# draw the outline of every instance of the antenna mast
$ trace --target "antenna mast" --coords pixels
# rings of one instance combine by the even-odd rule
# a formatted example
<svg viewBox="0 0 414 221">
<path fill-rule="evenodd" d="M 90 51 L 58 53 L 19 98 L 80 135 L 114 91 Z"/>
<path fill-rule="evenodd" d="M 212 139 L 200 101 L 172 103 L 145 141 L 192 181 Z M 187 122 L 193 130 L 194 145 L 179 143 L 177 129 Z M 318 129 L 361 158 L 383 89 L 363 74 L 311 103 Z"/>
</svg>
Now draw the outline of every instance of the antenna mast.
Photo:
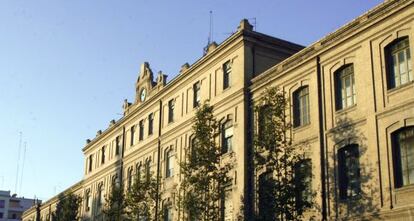
<svg viewBox="0 0 414 221">
<path fill-rule="evenodd" d="M 203 55 L 207 54 L 208 49 L 209 45 L 213 42 L 213 12 L 211 9 L 209 12 L 209 30 L 208 41 L 206 47 L 203 48 Z"/>
<path fill-rule="evenodd" d="M 22 164 L 21 175 L 19 189 L 19 194 L 21 194 L 22 185 L 23 181 L 24 169 L 25 165 L 25 161 L 27 146 L 27 142 L 24 142 L 24 146 L 23 155 Z"/>
<path fill-rule="evenodd" d="M 19 172 L 20 154 L 21 154 L 22 140 L 22 132 L 19 132 L 19 137 L 20 135 L 19 142 L 18 152 L 17 165 L 16 174 L 15 187 L 14 189 L 17 194 L 18 188 L 17 190 L 18 186 Z"/>
</svg>

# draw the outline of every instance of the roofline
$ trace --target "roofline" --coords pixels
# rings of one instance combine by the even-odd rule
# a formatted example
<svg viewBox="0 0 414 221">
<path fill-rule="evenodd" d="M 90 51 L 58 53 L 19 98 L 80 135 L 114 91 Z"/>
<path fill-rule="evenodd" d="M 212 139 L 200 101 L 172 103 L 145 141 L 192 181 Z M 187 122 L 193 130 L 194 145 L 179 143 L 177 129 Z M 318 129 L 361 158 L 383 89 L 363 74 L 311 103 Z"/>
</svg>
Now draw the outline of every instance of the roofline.
<svg viewBox="0 0 414 221">
<path fill-rule="evenodd" d="M 300 61 L 309 59 L 330 46 L 337 44 L 337 39 L 347 35 L 348 34 L 356 31 L 361 29 L 361 27 L 371 22 L 385 14 L 393 9 L 410 2 L 409 4 L 405 5 L 405 7 L 413 3 L 413 0 L 385 0 L 384 2 L 378 5 L 361 15 L 334 31 L 328 34 L 324 37 L 279 63 L 265 71 L 263 73 L 252 79 L 252 88 L 256 88 L 258 83 L 267 80 L 273 76 L 268 73 L 276 72 L 280 73 L 292 67 L 297 66 Z"/>
</svg>

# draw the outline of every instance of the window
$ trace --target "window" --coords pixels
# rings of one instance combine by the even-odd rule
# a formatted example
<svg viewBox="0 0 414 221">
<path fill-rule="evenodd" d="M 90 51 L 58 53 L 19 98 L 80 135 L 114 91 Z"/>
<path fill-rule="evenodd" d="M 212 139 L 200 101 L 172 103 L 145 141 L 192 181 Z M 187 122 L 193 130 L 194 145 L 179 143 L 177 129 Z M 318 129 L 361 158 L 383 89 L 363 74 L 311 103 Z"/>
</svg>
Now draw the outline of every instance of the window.
<svg viewBox="0 0 414 221">
<path fill-rule="evenodd" d="M 231 197 L 231 193 L 232 193 L 231 189 L 228 188 L 224 190 L 223 199 L 222 205 L 224 206 L 223 211 L 223 213 L 224 221 L 232 221 L 233 219 L 233 202 Z"/>
<path fill-rule="evenodd" d="M 119 155 L 120 154 L 121 144 L 121 138 L 119 135 L 117 138 L 116 136 L 115 145 L 115 155 Z"/>
<path fill-rule="evenodd" d="M 164 221 L 172 221 L 173 219 L 172 208 L 170 207 L 165 207 L 164 212 Z"/>
<path fill-rule="evenodd" d="M 141 165 L 140 163 L 136 165 L 136 180 L 139 181 L 141 180 L 141 168 L 142 170 Z"/>
<path fill-rule="evenodd" d="M 174 113 L 175 103 L 174 99 L 171 99 L 168 103 L 168 123 L 174 122 Z"/>
<path fill-rule="evenodd" d="M 102 205 L 103 205 L 104 201 L 103 186 L 102 183 L 101 186 L 100 184 L 98 188 L 97 201 L 97 205 L 99 209 Z"/>
<path fill-rule="evenodd" d="M 227 153 L 232 151 L 232 147 L 233 131 L 233 126 L 231 120 L 227 120 L 222 126 L 222 153 Z"/>
<path fill-rule="evenodd" d="M 310 87 L 306 86 L 300 88 L 296 91 L 293 93 L 293 127 L 297 127 L 309 124 L 310 122 L 310 115 L 309 92 L 309 88 Z"/>
<path fill-rule="evenodd" d="M 89 166 L 87 167 L 89 167 L 88 171 L 91 172 L 92 171 L 93 161 L 93 157 L 91 154 L 89 157 Z"/>
<path fill-rule="evenodd" d="M 128 171 L 127 176 L 127 189 L 130 190 L 132 186 L 133 172 L 132 168 L 131 167 Z"/>
<path fill-rule="evenodd" d="M 0 219 L 2 219 L 4 215 L 2 214 L 4 213 L 0 212 Z"/>
<path fill-rule="evenodd" d="M 89 189 L 86 193 L 85 198 L 85 211 L 88 211 L 86 212 L 90 211 L 92 205 L 91 194 L 90 196 L 90 192 Z"/>
<path fill-rule="evenodd" d="M 231 84 L 231 77 L 232 67 L 232 63 L 229 61 L 227 61 L 227 62 L 223 64 L 223 90 L 227 89 Z"/>
<path fill-rule="evenodd" d="M 150 115 L 149 113 L 148 120 L 148 135 L 152 135 L 153 133 L 153 126 L 154 116 L 152 112 Z"/>
<path fill-rule="evenodd" d="M 147 181 L 149 181 L 151 176 L 151 160 L 147 160 L 146 162 L 145 169 L 146 170 L 145 173 L 145 177 Z"/>
<path fill-rule="evenodd" d="M 144 138 L 144 122 L 142 119 L 139 123 L 139 139 L 141 142 Z"/>
<path fill-rule="evenodd" d="M 408 83 L 414 80 L 412 68 L 412 63 L 410 51 L 409 38 L 405 36 L 405 38 L 398 39 L 386 47 L 387 64 L 388 82 L 388 90 Z"/>
<path fill-rule="evenodd" d="M 133 146 L 134 144 L 134 140 L 135 130 L 135 126 L 131 126 L 130 131 L 131 136 L 130 139 L 130 146 Z"/>
<path fill-rule="evenodd" d="M 101 149 L 101 164 L 104 164 L 105 162 L 105 147 L 104 145 Z"/>
<path fill-rule="evenodd" d="M 200 82 L 198 82 L 193 85 L 193 108 L 195 108 L 199 106 L 201 101 L 200 88 Z"/>
<path fill-rule="evenodd" d="M 294 166 L 295 182 L 295 193 L 296 191 L 295 199 L 296 205 L 299 210 L 306 208 L 310 206 L 312 202 L 312 170 L 311 159 L 303 159 L 296 163 L 295 168 Z"/>
<path fill-rule="evenodd" d="M 360 174 L 359 155 L 358 144 L 352 144 L 342 148 L 338 150 L 338 166 L 339 188 L 339 193 L 340 199 L 344 200 L 355 197 L 355 196 L 359 195 L 360 191 Z"/>
<path fill-rule="evenodd" d="M 399 130 L 392 134 L 393 146 L 394 169 L 395 185 L 396 188 L 412 184 L 414 184 L 414 126 L 410 127 L 407 127 Z"/>
<path fill-rule="evenodd" d="M 258 201 L 259 216 L 259 220 L 263 220 L 265 221 L 269 220 L 274 220 L 272 216 L 271 215 L 276 203 L 275 198 L 271 190 L 272 185 L 274 185 L 274 180 L 271 172 L 265 172 L 260 175 L 258 181 L 259 186 L 258 189 L 258 195 L 259 203 Z"/>
<path fill-rule="evenodd" d="M 192 163 L 195 163 L 196 157 L 196 142 L 197 142 L 195 137 L 190 137 L 190 161 L 191 159 Z"/>
<path fill-rule="evenodd" d="M 336 96 L 336 110 L 339 110 L 347 108 L 352 106 L 357 103 L 356 102 L 355 84 L 354 75 L 354 68 L 352 63 L 351 65 L 347 65 L 335 72 L 335 78 L 336 86 L 335 84 Z"/>
<path fill-rule="evenodd" d="M 0 200 L 0 208 L 5 208 L 5 200 Z"/>
<path fill-rule="evenodd" d="M 168 150 L 166 153 L 166 177 L 172 177 L 174 172 L 174 161 L 173 150 Z"/>
</svg>

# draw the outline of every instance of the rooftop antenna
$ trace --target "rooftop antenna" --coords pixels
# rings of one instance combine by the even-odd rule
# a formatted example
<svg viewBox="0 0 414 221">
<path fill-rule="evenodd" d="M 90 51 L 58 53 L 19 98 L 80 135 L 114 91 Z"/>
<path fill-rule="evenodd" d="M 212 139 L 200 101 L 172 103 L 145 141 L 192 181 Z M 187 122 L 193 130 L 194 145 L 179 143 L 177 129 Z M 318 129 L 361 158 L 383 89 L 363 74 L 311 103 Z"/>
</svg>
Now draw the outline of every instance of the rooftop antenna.
<svg viewBox="0 0 414 221">
<path fill-rule="evenodd" d="M 24 142 L 24 146 L 23 155 L 22 164 L 21 175 L 19 189 L 19 193 L 21 196 L 21 192 L 23 180 L 24 170 L 25 164 L 25 160 L 27 148 L 27 142 Z"/>
<path fill-rule="evenodd" d="M 213 42 L 213 12 L 211 9 L 209 12 L 209 34 L 208 39 L 207 46 L 203 48 L 203 53 L 204 55 L 207 54 L 208 49 L 209 45 Z"/>
<path fill-rule="evenodd" d="M 256 17 L 251 17 L 253 18 L 248 18 L 248 20 L 252 20 L 253 30 L 256 31 L 257 31 L 257 21 Z"/>
<path fill-rule="evenodd" d="M 22 132 L 19 132 L 19 141 L 18 154 L 17 165 L 16 174 L 15 187 L 14 189 L 16 193 L 18 189 L 17 190 L 18 185 L 19 173 L 20 170 L 19 169 L 20 158 L 22 143 Z"/>
</svg>

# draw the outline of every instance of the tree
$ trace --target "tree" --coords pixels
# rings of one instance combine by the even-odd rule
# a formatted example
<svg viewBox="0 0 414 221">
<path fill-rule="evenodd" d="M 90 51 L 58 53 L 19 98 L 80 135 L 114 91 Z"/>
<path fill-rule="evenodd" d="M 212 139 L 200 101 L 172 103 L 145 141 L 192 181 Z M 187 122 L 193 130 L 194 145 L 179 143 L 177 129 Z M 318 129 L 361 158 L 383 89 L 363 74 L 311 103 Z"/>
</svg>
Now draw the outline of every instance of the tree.
<svg viewBox="0 0 414 221">
<path fill-rule="evenodd" d="M 144 220 L 149 220 L 156 216 L 155 211 L 155 207 L 158 199 L 157 186 L 157 182 L 151 173 L 149 174 L 145 174 L 144 177 L 140 177 L 139 173 L 141 172 L 137 171 L 133 184 L 126 194 L 126 213 L 129 220 L 135 220 L 139 221 Z"/>
<path fill-rule="evenodd" d="M 106 197 L 105 201 L 106 201 L 103 209 L 102 212 L 105 216 L 107 220 L 112 221 L 119 221 L 124 220 L 123 216 L 125 212 L 126 205 L 125 200 L 125 196 L 124 191 L 122 185 L 114 183 L 111 188 L 111 190 L 110 194 Z"/>
<path fill-rule="evenodd" d="M 220 203 L 224 195 L 224 186 L 231 181 L 229 180 L 228 173 L 232 166 L 229 162 L 223 162 L 222 157 L 221 149 L 217 143 L 217 139 L 220 134 L 220 129 L 219 124 L 213 115 L 213 107 L 206 103 L 197 109 L 195 120 L 193 127 L 194 134 L 191 147 L 186 154 L 186 160 L 180 164 L 183 180 L 181 184 L 181 189 L 183 194 L 180 199 L 184 212 L 189 220 L 219 220 L 222 215 Z"/>
<path fill-rule="evenodd" d="M 78 220 L 79 208 L 80 208 L 81 198 L 73 193 L 66 194 L 68 195 L 60 194 L 58 197 L 58 201 L 55 212 L 53 212 L 52 216 L 54 221 L 69 221 Z"/>
<path fill-rule="evenodd" d="M 255 109 L 256 116 L 258 116 L 258 123 L 254 138 L 254 161 L 258 177 L 258 182 L 257 194 L 259 199 L 258 208 L 259 212 L 256 217 L 259 220 L 301 220 L 305 209 L 311 206 L 312 202 L 305 195 L 309 194 L 309 180 L 305 178 L 311 174 L 309 166 L 302 163 L 306 162 L 304 157 L 302 148 L 293 145 L 289 136 L 291 128 L 291 125 L 286 117 L 287 105 L 287 100 L 284 93 L 277 88 L 273 87 L 265 90 L 262 95 Z"/>
</svg>

